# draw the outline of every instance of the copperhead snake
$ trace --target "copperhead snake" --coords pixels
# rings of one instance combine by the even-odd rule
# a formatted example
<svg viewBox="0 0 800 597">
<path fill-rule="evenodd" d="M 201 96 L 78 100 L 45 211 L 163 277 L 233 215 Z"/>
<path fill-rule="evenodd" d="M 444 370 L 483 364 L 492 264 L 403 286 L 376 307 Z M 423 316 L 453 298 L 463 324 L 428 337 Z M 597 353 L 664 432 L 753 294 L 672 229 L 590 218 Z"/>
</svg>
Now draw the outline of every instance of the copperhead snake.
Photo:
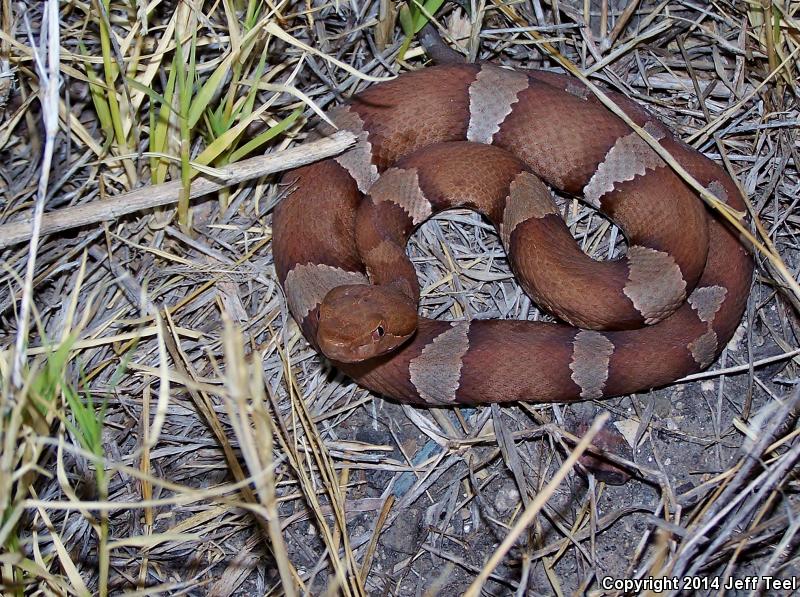
<svg viewBox="0 0 800 597">
<path fill-rule="evenodd" d="M 356 134 L 359 142 L 345 154 L 288 172 L 283 179 L 291 191 L 273 212 L 273 248 L 276 271 L 291 312 L 309 343 L 361 386 L 397 401 L 429 405 L 472 404 L 512 401 L 563 402 L 621 395 L 661 386 L 710 365 L 732 337 L 746 304 L 753 271 L 753 260 L 734 234 L 642 139 L 574 78 L 542 71 L 516 71 L 489 64 L 447 64 L 410 72 L 366 89 L 330 115 L 335 124 Z M 563 323 L 500 320 L 440 321 L 417 316 L 420 287 L 404 246 L 414 229 L 436 212 L 459 206 L 478 210 L 496 226 L 522 289 Z M 597 208 L 623 229 L 629 246 L 625 258 L 597 263 L 582 253 L 569 233 L 544 182 Z M 745 209 L 737 187 L 721 167 L 681 141 L 645 109 L 619 93 L 608 94 L 636 124 L 646 129 L 701 184 L 733 209 Z M 317 135 L 334 130 L 323 123 Z"/>
</svg>

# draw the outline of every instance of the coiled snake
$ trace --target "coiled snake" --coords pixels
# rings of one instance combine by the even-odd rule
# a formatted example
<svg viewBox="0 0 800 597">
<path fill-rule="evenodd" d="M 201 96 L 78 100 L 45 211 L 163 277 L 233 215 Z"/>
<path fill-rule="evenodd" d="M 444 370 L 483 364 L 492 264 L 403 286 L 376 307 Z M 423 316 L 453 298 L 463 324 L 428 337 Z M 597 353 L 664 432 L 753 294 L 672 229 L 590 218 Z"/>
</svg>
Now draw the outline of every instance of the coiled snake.
<svg viewBox="0 0 800 597">
<path fill-rule="evenodd" d="M 581 84 L 570 77 L 537 71 L 516 71 L 489 64 L 448 64 L 411 72 L 368 88 L 332 114 L 334 123 L 357 134 L 358 144 L 343 155 L 291 171 L 283 177 L 292 190 L 274 212 L 273 249 L 277 272 L 291 311 L 308 341 L 363 387 L 403 402 L 439 405 L 517 401 L 551 402 L 603 398 L 661 386 L 712 364 L 733 334 L 745 308 L 754 262 L 736 237 L 636 133 L 606 108 Z M 439 321 L 416 316 L 420 285 L 403 247 L 415 228 L 433 214 L 458 205 L 477 209 L 496 226 L 520 284 L 539 304 L 566 323 L 495 320 Z M 579 251 L 541 180 L 565 193 L 577 195 L 612 219 L 625 233 L 629 248 L 624 259 L 596 263 Z M 610 94 L 617 104 L 661 143 L 693 177 L 733 209 L 745 209 L 737 187 L 722 168 L 682 142 L 648 112 L 620 94 Z"/>
</svg>

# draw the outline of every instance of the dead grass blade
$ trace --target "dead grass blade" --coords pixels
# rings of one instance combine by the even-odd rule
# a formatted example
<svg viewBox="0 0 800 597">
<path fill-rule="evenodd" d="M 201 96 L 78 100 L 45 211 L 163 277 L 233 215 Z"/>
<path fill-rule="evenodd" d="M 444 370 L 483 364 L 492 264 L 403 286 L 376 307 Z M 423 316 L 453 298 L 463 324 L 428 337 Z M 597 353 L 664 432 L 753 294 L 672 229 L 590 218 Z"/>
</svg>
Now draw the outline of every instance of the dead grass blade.
<svg viewBox="0 0 800 597">
<path fill-rule="evenodd" d="M 105 221 L 112 221 L 128 214 L 176 203 L 182 186 L 182 181 L 174 181 L 133 191 L 107 201 L 92 203 L 49 213 L 40 219 L 37 232 L 43 235 Z M 251 158 L 229 166 L 223 170 L 224 175 L 221 181 L 203 179 L 197 180 L 191 184 L 190 196 L 194 198 L 249 180 L 296 167 L 338 154 L 355 142 L 354 136 L 346 131 L 340 131 L 330 137 L 276 154 Z M 25 220 L 0 226 L 0 248 L 22 242 L 31 237 L 31 221 Z"/>
</svg>

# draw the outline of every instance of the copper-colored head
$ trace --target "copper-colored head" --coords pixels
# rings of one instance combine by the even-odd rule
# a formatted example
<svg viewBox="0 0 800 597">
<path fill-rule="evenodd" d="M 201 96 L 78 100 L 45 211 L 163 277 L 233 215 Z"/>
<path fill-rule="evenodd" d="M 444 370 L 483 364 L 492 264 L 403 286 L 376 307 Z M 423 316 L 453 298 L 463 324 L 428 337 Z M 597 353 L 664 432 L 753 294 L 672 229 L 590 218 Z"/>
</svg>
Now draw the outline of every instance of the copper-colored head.
<svg viewBox="0 0 800 597">
<path fill-rule="evenodd" d="M 325 355 L 332 360 L 347 363 L 359 362 L 385 354 L 399 347 L 415 333 L 417 325 L 416 307 L 406 296 L 388 287 L 373 285 L 344 285 L 333 289 L 326 295 L 319 309 L 320 316 L 317 334 L 318 345 Z"/>
</svg>

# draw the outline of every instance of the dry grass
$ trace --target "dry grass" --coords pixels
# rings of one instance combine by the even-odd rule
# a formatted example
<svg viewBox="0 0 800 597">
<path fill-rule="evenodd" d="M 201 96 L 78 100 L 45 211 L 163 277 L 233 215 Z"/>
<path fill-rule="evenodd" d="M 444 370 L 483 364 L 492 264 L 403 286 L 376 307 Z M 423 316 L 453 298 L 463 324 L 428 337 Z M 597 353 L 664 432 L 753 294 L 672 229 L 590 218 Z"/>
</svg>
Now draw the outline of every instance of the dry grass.
<svg viewBox="0 0 800 597">
<path fill-rule="evenodd" d="M 697 577 L 798 576 L 797 432 L 799 212 L 797 93 L 800 3 L 792 1 L 550 0 L 473 2 L 470 13 L 435 0 L 398 6 L 389 0 L 329 3 L 224 0 L 217 2 L 74 0 L 20 3 L 0 1 L 0 226 L 30 217 L 31 242 L 0 249 L 0 540 L 4 594 L 462 594 L 599 593 L 601 578 Z M 373 81 L 426 63 L 414 34 L 430 15 L 466 56 L 526 67 L 568 67 L 644 102 L 694 146 L 727 166 L 750 198 L 762 262 L 743 326 L 712 371 L 657 391 L 603 403 L 636 448 L 625 462 L 636 478 L 621 488 L 577 475 L 571 465 L 589 441 L 573 435 L 573 409 L 553 404 L 452 410 L 403 407 L 373 397 L 330 369 L 310 350 L 288 315 L 272 268 L 270 212 L 282 193 L 271 176 L 224 188 L 190 204 L 190 182 L 200 172 L 223 174 L 252 151 L 277 153 L 304 140 L 309 121 Z M 494 231 L 473 214 L 452 211 L 425 225 L 411 243 L 427 313 L 446 318 L 540 317 L 512 279 Z M 564 199 L 565 216 L 580 243 L 595 256 L 615 256 L 623 246 L 616 228 L 572 199 Z M 132 217 L 113 211 L 113 197 L 170 179 L 182 182 L 171 203 Z M 33 227 L 47 224 L 51 210 L 104 204 L 94 224 L 48 236 Z"/>
</svg>

